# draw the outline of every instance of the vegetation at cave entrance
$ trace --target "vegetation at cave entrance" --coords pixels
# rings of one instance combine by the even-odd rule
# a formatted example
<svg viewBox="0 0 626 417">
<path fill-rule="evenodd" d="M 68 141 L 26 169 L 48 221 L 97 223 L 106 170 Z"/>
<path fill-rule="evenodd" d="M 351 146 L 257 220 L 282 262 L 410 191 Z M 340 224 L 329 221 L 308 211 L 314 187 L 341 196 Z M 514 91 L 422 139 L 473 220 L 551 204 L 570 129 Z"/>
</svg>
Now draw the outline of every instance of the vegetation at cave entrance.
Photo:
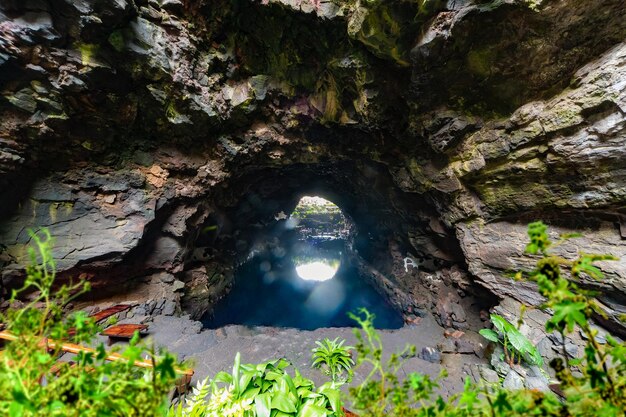
<svg viewBox="0 0 626 417">
<path fill-rule="evenodd" d="M 340 208 L 335 204 L 325 199 L 318 197 L 305 196 L 301 198 L 291 214 L 290 217 L 298 222 L 298 228 L 304 236 L 308 236 L 330 234 L 340 236 L 345 235 L 347 226 L 346 220 Z"/>
</svg>

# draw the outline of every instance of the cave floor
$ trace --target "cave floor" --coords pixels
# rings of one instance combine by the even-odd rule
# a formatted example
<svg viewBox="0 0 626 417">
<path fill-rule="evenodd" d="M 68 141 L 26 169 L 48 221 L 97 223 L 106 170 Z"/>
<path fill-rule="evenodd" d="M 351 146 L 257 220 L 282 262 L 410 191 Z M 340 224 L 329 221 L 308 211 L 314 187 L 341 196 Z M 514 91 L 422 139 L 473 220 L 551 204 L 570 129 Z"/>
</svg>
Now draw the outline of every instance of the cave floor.
<svg viewBox="0 0 626 417">
<path fill-rule="evenodd" d="M 289 328 L 255 327 L 232 325 L 216 329 L 202 329 L 199 322 L 193 321 L 184 317 L 156 316 L 151 319 L 149 336 L 157 345 L 166 347 L 183 359 L 190 362 L 195 370 L 194 382 L 222 371 L 230 372 L 236 353 L 240 351 L 242 363 L 257 363 L 282 357 L 290 361 L 305 376 L 320 384 L 328 380 L 319 370 L 310 368 L 311 349 L 315 346 L 315 341 L 327 337 L 345 339 L 350 346 L 357 342 L 352 328 L 322 328 L 314 330 L 301 330 Z M 442 355 L 442 363 L 432 363 L 417 357 L 407 358 L 400 371 L 405 375 L 411 372 L 420 372 L 436 377 L 444 366 L 448 372 L 448 376 L 442 383 L 439 392 L 445 396 L 461 392 L 470 364 L 486 363 L 486 359 L 480 359 L 474 352 L 466 354 L 455 353 Z M 396 330 L 379 330 L 384 345 L 385 359 L 393 352 L 402 351 L 407 344 L 415 345 L 419 353 L 423 347 L 435 347 L 444 340 L 444 329 L 437 324 L 433 317 L 429 315 L 423 318 L 418 325 L 408 325 Z M 368 370 L 364 368 L 356 371 L 351 386 L 358 384 L 366 377 Z M 462 336 L 479 344 L 480 336 L 473 332 L 469 332 Z"/>
</svg>

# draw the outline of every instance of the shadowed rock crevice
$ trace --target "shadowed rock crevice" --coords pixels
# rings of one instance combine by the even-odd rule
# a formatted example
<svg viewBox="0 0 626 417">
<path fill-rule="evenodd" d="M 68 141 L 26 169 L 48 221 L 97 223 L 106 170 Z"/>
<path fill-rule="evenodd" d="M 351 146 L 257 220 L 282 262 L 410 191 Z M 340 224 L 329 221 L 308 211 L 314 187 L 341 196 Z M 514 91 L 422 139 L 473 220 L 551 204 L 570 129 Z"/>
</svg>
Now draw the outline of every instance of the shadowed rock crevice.
<svg viewBox="0 0 626 417">
<path fill-rule="evenodd" d="M 406 195 L 395 188 L 384 166 L 343 161 L 331 163 L 296 164 L 281 168 L 264 168 L 231 177 L 222 189 L 212 197 L 215 212 L 198 228 L 195 252 L 196 256 L 191 258 L 186 267 L 198 274 L 199 257 L 205 255 L 203 268 L 214 268 L 211 258 L 231 259 L 231 264 L 221 278 L 225 281 L 217 287 L 227 290 L 235 267 L 250 259 L 251 253 L 269 250 L 280 243 L 281 235 L 288 239 L 289 231 L 280 229 L 280 216 L 292 212 L 302 195 L 316 195 L 337 203 L 351 223 L 348 245 L 350 259 L 365 270 L 375 267 L 384 272 L 370 272 L 366 275 L 380 291 L 402 310 L 406 310 L 411 278 L 394 270 L 394 261 L 390 256 L 391 247 L 399 255 L 409 256 L 417 262 L 423 271 L 435 271 L 461 261 L 460 249 L 451 231 L 439 230 L 443 235 L 433 238 L 429 223 L 435 221 L 435 211 L 426 200 L 418 201 L 418 196 Z M 215 294 L 213 298 L 221 298 L 224 294 Z M 207 275 L 215 275 L 215 271 L 207 271 Z"/>
<path fill-rule="evenodd" d="M 289 213 L 301 195 L 314 192 L 336 202 L 353 221 L 352 260 L 411 321 L 425 311 L 437 311 L 442 325 L 464 326 L 453 313 L 464 297 L 445 303 L 431 294 L 492 292 L 495 299 L 535 302 L 528 287 L 505 277 L 508 271 L 531 265 L 524 254 L 526 222 L 542 217 L 560 232 L 582 232 L 576 248 L 621 256 L 623 260 L 603 266 L 607 281 L 587 284 L 601 291 L 613 327 L 622 308 L 625 290 L 626 112 L 626 12 L 620 0 L 509 1 L 351 2 L 220 0 L 216 2 L 124 0 L 87 2 L 53 1 L 3 2 L 0 6 L 0 260 L 4 288 L 22 277 L 28 227 L 48 226 L 57 238 L 56 254 L 61 274 L 89 277 L 97 287 L 124 295 L 145 287 L 148 294 L 165 294 L 198 317 L 228 291 L 233 271 L 254 245 L 255 238 L 275 226 L 277 212 Z M 420 267 L 404 269 L 407 257 Z"/>
</svg>

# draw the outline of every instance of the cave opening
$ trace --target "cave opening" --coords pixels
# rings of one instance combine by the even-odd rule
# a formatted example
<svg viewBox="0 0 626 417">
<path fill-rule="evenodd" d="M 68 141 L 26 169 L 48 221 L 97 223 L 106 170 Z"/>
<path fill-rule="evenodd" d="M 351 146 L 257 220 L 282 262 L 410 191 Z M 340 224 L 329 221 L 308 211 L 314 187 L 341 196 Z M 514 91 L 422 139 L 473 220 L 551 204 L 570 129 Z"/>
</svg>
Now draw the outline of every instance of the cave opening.
<svg viewBox="0 0 626 417">
<path fill-rule="evenodd" d="M 232 324 L 294 328 L 306 330 L 329 327 L 352 327 L 357 324 L 349 316 L 349 312 L 357 312 L 359 308 L 366 308 L 376 316 L 374 323 L 377 328 L 393 329 L 402 327 L 404 322 L 401 314 L 363 277 L 345 251 L 356 228 L 352 219 L 333 202 L 318 195 L 302 195 L 288 215 L 283 209 L 274 215 L 274 223 L 249 252 L 245 261 L 235 271 L 231 290 L 202 320 L 206 328 L 217 328 Z"/>
</svg>

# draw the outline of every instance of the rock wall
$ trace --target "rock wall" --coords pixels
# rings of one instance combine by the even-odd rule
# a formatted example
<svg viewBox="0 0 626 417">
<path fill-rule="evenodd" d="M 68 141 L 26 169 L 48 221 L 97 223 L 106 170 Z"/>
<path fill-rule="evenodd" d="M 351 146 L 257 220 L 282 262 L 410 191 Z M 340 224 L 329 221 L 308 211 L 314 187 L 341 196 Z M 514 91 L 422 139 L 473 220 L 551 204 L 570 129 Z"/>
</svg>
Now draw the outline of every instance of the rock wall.
<svg viewBox="0 0 626 417">
<path fill-rule="evenodd" d="M 507 1 L 364 2 L 219 0 L 214 2 L 168 0 L 6 1 L 0 7 L 0 252 L 3 287 L 20 280 L 29 227 L 48 226 L 57 239 L 56 254 L 63 276 L 85 275 L 106 292 L 125 292 L 129 286 L 161 272 L 177 278 L 157 285 L 177 285 L 168 294 L 184 292 L 184 305 L 197 316 L 228 291 L 232 270 L 255 247 L 255 237 L 274 222 L 276 213 L 291 211 L 301 194 L 314 191 L 338 204 L 355 222 L 355 249 L 379 282 L 400 300 L 415 296 L 415 283 L 440 270 L 469 271 L 473 281 L 500 297 L 538 303 L 530 287 L 506 279 L 506 271 L 530 265 L 523 253 L 525 223 L 538 218 L 554 224 L 554 231 L 581 231 L 586 237 L 560 249 L 573 256 L 577 248 L 622 256 L 622 261 L 604 264 L 607 281 L 587 284 L 601 290 L 608 311 L 614 319 L 626 304 L 626 154 L 626 13 L 621 0 Z M 407 273 L 398 263 L 405 256 L 414 257 L 425 274 Z"/>
</svg>

